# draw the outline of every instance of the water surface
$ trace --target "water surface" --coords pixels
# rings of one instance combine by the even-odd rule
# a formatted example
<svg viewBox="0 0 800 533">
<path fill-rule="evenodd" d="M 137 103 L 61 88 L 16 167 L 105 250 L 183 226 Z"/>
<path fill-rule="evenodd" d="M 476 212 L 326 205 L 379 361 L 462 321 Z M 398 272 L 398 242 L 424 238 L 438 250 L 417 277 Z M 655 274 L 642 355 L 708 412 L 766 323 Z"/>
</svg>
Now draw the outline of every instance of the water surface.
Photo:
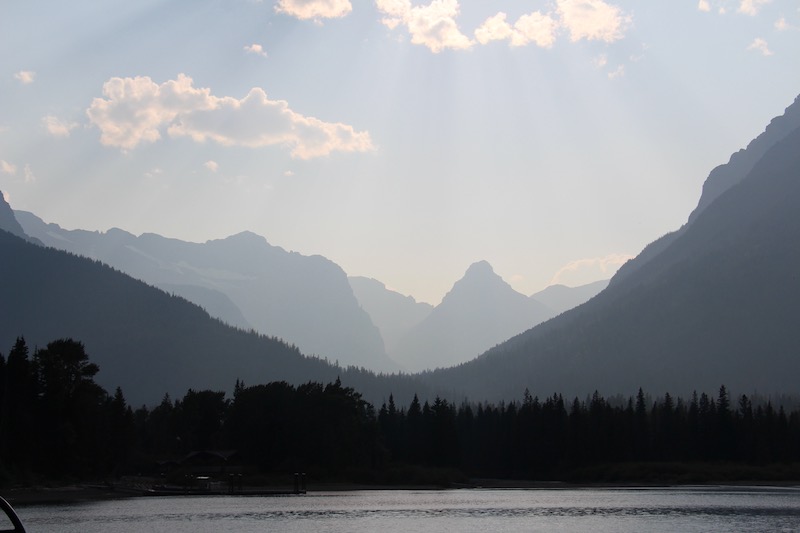
<svg viewBox="0 0 800 533">
<path fill-rule="evenodd" d="M 146 497 L 84 503 L 20 507 L 18 512 L 29 533 L 90 533 L 145 532 L 207 533 L 225 531 L 247 532 L 322 533 L 367 532 L 371 533 L 428 532 L 491 533 L 510 532 L 748 532 L 761 531 L 800 532 L 800 492 L 797 488 L 719 487 L 683 488 L 524 490 L 353 491 L 341 492 L 315 492 L 300 496 L 270 497 L 215 496 Z"/>
</svg>

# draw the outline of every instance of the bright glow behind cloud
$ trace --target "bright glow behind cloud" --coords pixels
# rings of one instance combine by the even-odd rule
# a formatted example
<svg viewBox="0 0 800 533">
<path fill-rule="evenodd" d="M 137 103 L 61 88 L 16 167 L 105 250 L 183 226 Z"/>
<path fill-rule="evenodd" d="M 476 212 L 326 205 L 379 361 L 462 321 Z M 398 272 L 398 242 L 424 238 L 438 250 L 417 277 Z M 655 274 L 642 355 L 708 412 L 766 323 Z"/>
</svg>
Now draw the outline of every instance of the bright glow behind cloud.
<svg viewBox="0 0 800 533">
<path fill-rule="evenodd" d="M 309 20 L 329 18 L 337 18 L 344 17 L 352 11 L 352 6 L 349 0 L 279 0 L 275 8 L 277 12 L 296 17 L 302 20 Z"/>
<path fill-rule="evenodd" d="M 610 254 L 603 257 L 586 258 L 572 261 L 560 268 L 550 281 L 549 285 L 560 284 L 564 284 L 570 286 L 576 286 L 600 279 L 608 279 L 627 261 L 635 256 L 627 254 Z"/>
<path fill-rule="evenodd" d="M 406 26 L 410 35 L 412 43 L 427 46 L 435 54 L 447 49 L 461 50 L 471 48 L 474 42 L 460 31 L 455 20 L 459 13 L 459 4 L 457 0 L 434 0 L 428 5 L 412 7 L 409 0 L 376 0 L 376 4 L 379 10 L 385 15 L 382 21 L 386 26 L 393 29 L 402 23 Z"/>
<path fill-rule="evenodd" d="M 756 16 L 761 6 L 771 2 L 771 0 L 741 0 L 739 7 L 737 10 L 737 12 L 752 16 Z"/>
<path fill-rule="evenodd" d="M 475 32 L 475 37 L 479 43 L 486 44 L 491 41 L 508 40 L 511 47 L 524 46 L 532 42 L 541 47 L 546 48 L 552 47 L 555 41 L 558 23 L 548 15 L 537 12 L 521 16 L 513 26 L 506 21 L 507 14 L 501 12 L 486 20 Z"/>
<path fill-rule="evenodd" d="M 568 29 L 571 41 L 575 42 L 582 39 L 589 40 L 598 40 L 606 42 L 613 42 L 623 38 L 625 29 L 631 24 L 631 17 L 624 14 L 620 8 L 609 4 L 601 0 L 557 0 L 557 11 L 564 27 Z"/>
<path fill-rule="evenodd" d="M 95 98 L 87 112 L 91 122 L 101 130 L 101 144 L 129 150 L 144 142 L 154 142 L 160 139 L 164 128 L 171 137 L 187 136 L 197 142 L 213 141 L 224 146 L 242 146 L 256 148 L 276 145 L 291 147 L 291 156 L 303 159 L 324 156 L 336 151 L 361 152 L 372 150 L 373 146 L 368 132 L 356 132 L 352 126 L 339 123 L 328 123 L 313 117 L 307 117 L 291 110 L 285 100 L 270 101 L 262 88 L 253 88 L 243 99 L 213 96 L 208 88 L 194 88 L 191 77 L 181 74 L 178 78 L 159 85 L 147 77 L 125 78 L 112 78 L 103 85 L 104 98 Z"/>
</svg>

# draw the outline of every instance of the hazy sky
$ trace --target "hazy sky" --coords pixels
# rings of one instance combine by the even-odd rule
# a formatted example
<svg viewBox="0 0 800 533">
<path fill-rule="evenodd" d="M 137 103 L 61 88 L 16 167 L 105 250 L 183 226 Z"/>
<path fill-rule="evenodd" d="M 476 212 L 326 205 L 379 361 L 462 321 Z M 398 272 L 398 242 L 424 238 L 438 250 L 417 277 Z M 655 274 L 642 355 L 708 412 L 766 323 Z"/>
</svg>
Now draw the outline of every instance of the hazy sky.
<svg viewBox="0 0 800 533">
<path fill-rule="evenodd" d="M 114 227 L 200 242 L 251 229 L 284 249 L 329 257 L 352 275 L 372 276 L 401 292 L 435 305 L 472 262 L 484 259 L 520 292 L 530 294 L 554 282 L 576 285 L 610 276 L 622 262 L 664 233 L 680 226 L 696 204 L 706 174 L 753 138 L 800 93 L 800 2 L 793 0 L 205 0 L 70 1 L 0 0 L 0 188 L 15 209 L 27 210 L 69 229 L 105 230 Z"/>
</svg>

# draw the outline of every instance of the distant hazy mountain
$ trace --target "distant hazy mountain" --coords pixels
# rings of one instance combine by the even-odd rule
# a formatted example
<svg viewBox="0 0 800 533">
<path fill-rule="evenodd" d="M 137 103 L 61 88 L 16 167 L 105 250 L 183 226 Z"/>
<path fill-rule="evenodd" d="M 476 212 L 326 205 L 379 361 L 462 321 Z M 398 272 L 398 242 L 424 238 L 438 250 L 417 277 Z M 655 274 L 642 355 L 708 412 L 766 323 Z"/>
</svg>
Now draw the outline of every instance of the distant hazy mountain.
<svg viewBox="0 0 800 533">
<path fill-rule="evenodd" d="M 491 350 L 472 362 L 428 376 L 434 386 L 448 385 L 468 392 L 473 399 L 521 397 L 525 388 L 540 396 L 560 392 L 581 397 L 592 392 L 634 394 L 639 386 L 654 394 L 688 394 L 693 390 L 715 392 L 721 384 L 738 393 L 797 392 L 800 369 L 800 277 L 797 272 L 800 251 L 800 128 L 776 141 L 740 180 L 695 214 L 691 223 L 658 250 L 650 249 L 649 258 L 615 277 L 607 289 L 585 304 L 516 337 Z"/>
<path fill-rule="evenodd" d="M 358 304 L 343 270 L 336 264 L 320 256 L 305 256 L 270 245 L 263 237 L 247 232 L 200 244 L 171 239 L 154 234 L 144 234 L 138 237 L 119 229 L 112 229 L 105 233 L 63 229 L 55 224 L 47 224 L 31 213 L 17 211 L 16 216 L 26 233 L 53 247 L 100 260 L 136 278 L 184 297 L 204 307 L 209 313 L 232 325 L 247 328 L 251 327 L 264 334 L 279 337 L 298 346 L 303 353 L 313 354 L 344 364 L 385 371 L 397 368 L 386 355 L 379 332 Z"/>
<path fill-rule="evenodd" d="M 404 295 L 386 288 L 384 284 L 374 279 L 363 277 L 349 277 L 349 281 L 355 295 L 361 306 L 369 315 L 374 323 L 380 330 L 387 353 L 391 354 L 401 337 L 412 328 L 421 322 L 431 313 L 433 306 L 427 303 L 416 301 L 413 297 Z"/>
<path fill-rule="evenodd" d="M 435 307 L 425 319 L 406 333 L 390 353 L 391 357 L 409 371 L 417 371 L 460 364 L 475 357 L 490 347 L 523 331 L 551 316 L 552 312 L 540 303 L 517 292 L 493 271 L 489 263 L 483 261 L 471 265 L 462 279 L 457 282 L 439 305 Z"/>
<path fill-rule="evenodd" d="M 97 261 L 27 242 L 5 231 L 0 232 L 0 352 L 7 354 L 18 336 L 23 336 L 32 350 L 56 339 L 69 337 L 83 342 L 92 361 L 101 367 L 96 380 L 110 392 L 119 385 L 131 405 L 156 404 L 167 392 L 174 398 L 183 396 L 188 388 L 231 391 L 238 378 L 249 385 L 282 380 L 296 384 L 312 381 L 327 383 L 341 377 L 343 383 L 364 393 L 366 400 L 377 403 L 393 392 L 398 401 L 408 402 L 414 393 L 427 394 L 425 387 L 413 378 L 378 376 L 363 371 L 338 368 L 320 359 L 305 357 L 297 349 L 279 340 L 230 327 L 211 317 L 196 305 L 141 282 Z"/>
<path fill-rule="evenodd" d="M 530 296 L 533 299 L 543 304 L 552 311 L 553 316 L 557 315 L 584 303 L 599 293 L 607 287 L 609 280 L 602 280 L 575 287 L 568 287 L 560 284 L 552 285 Z"/>
<path fill-rule="evenodd" d="M 236 379 L 257 383 L 276 379 L 299 382 L 311 379 L 335 379 L 336 370 L 321 361 L 302 357 L 298 350 L 276 340 L 230 328 L 182 298 L 171 296 L 96 261 L 26 242 L 4 231 L 0 232 L 0 350 L 7 353 L 17 336 L 24 336 L 31 349 L 56 339 L 70 337 L 84 342 L 92 361 L 101 366 L 97 381 L 111 391 L 119 385 L 134 406 L 142 402 L 154 403 L 166 393 L 179 397 L 190 387 L 230 390 Z"/>
</svg>

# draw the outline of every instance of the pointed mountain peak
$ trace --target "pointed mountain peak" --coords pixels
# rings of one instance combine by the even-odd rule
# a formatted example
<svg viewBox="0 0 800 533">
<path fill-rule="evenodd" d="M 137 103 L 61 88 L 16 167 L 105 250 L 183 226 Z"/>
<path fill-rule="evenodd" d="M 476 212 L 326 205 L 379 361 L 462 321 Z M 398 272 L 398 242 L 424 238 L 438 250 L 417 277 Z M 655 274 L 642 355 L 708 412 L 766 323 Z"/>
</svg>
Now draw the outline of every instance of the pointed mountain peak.
<svg viewBox="0 0 800 533">
<path fill-rule="evenodd" d="M 466 300 L 471 301 L 477 298 L 482 300 L 488 297 L 495 297 L 500 294 L 513 295 L 512 297 L 524 296 L 518 293 L 494 271 L 491 265 L 485 260 L 471 264 L 461 279 L 457 281 L 443 299 L 442 304 L 455 304 L 461 305 Z"/>
<path fill-rule="evenodd" d="M 468 268 L 466 272 L 464 278 L 468 277 L 479 276 L 483 277 L 496 275 L 493 270 L 492 266 L 487 261 L 483 260 L 474 263 Z"/>
</svg>

